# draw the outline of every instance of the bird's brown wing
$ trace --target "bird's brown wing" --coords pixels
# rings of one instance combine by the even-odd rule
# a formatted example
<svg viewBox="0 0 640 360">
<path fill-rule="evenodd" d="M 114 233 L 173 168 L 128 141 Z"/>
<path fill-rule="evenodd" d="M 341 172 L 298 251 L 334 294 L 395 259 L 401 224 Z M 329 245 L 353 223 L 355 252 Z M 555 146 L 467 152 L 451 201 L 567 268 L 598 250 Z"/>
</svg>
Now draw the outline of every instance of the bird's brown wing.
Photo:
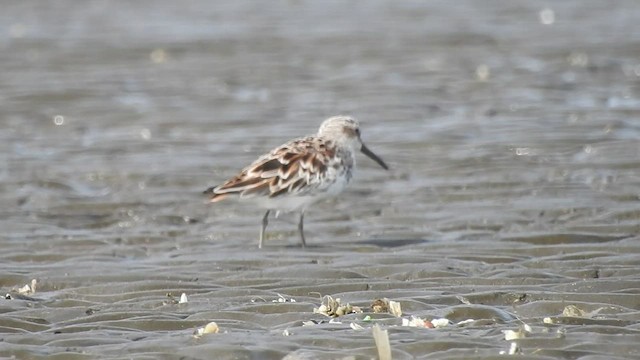
<svg viewBox="0 0 640 360">
<path fill-rule="evenodd" d="M 335 155 L 335 150 L 324 139 L 313 137 L 308 137 L 291 141 L 273 150 L 242 170 L 239 174 L 220 185 L 206 190 L 204 194 L 210 194 L 210 202 L 217 202 L 232 194 L 239 195 L 243 197 L 259 196 L 276 197 L 286 193 L 303 194 L 315 190 L 327 171 L 327 164 Z"/>
</svg>

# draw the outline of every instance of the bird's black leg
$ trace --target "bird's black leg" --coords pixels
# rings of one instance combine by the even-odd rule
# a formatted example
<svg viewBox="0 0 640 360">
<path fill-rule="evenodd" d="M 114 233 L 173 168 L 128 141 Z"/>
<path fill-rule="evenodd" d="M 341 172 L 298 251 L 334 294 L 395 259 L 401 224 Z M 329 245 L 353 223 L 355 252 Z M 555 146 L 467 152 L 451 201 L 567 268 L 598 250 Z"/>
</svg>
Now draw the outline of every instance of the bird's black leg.
<svg viewBox="0 0 640 360">
<path fill-rule="evenodd" d="M 262 220 L 262 225 L 260 233 L 259 246 L 259 248 L 262 248 L 263 245 L 266 228 L 268 224 L 268 217 L 270 213 L 270 210 L 267 210 Z"/>
<path fill-rule="evenodd" d="M 302 213 L 301 211 L 298 227 L 301 239 L 301 243 L 303 248 L 306 247 L 305 237 L 304 235 L 303 226 L 304 214 L 304 210 Z"/>
</svg>

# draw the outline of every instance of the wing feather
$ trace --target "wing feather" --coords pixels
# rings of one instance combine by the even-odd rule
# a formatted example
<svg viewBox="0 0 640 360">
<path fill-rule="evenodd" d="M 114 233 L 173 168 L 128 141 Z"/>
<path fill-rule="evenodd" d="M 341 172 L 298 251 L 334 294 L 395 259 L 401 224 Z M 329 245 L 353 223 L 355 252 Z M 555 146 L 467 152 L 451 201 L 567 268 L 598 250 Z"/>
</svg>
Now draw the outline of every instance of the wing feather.
<svg viewBox="0 0 640 360">
<path fill-rule="evenodd" d="M 277 197 L 286 194 L 304 194 L 317 189 L 320 182 L 326 174 L 328 161 L 335 155 L 335 149 L 323 139 L 314 137 L 308 137 L 291 141 L 273 150 L 242 170 L 239 174 L 218 186 L 207 189 L 205 193 L 210 195 L 210 202 L 217 202 L 232 194 L 244 197 L 262 196 Z"/>
</svg>

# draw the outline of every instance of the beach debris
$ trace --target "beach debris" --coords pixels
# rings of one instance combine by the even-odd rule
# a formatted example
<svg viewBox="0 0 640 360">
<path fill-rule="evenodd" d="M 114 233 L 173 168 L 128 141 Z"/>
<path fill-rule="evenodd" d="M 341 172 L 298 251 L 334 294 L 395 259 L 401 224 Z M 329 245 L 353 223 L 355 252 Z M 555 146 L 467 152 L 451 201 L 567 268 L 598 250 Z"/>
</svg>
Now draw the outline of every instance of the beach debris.
<svg viewBox="0 0 640 360">
<path fill-rule="evenodd" d="M 275 299 L 271 301 L 274 303 L 295 303 L 296 301 L 295 299 L 291 298 L 287 298 L 281 294 L 277 293 L 278 297 L 278 299 Z"/>
<path fill-rule="evenodd" d="M 504 330 L 502 331 L 505 337 L 506 342 L 507 341 L 523 339 L 529 334 L 533 332 L 531 326 L 523 322 L 522 321 L 520 328 L 517 330 Z"/>
<path fill-rule="evenodd" d="M 426 328 L 430 329 L 437 328 L 442 328 L 450 326 L 454 324 L 452 321 L 446 318 L 437 318 L 430 320 L 424 319 L 413 315 L 409 318 L 402 318 L 402 325 L 400 326 L 415 327 Z M 455 325 L 464 324 L 470 320 L 466 320 Z"/>
<path fill-rule="evenodd" d="M 562 316 L 569 317 L 590 317 L 593 316 L 589 313 L 579 308 L 575 305 L 568 305 L 563 309 Z"/>
<path fill-rule="evenodd" d="M 36 292 L 37 283 L 37 279 L 32 279 L 30 283 L 18 288 L 14 287 L 11 291 L 4 296 L 4 300 L 12 300 L 19 299 L 17 300 L 38 301 L 42 301 L 40 300 L 29 296 Z"/>
<path fill-rule="evenodd" d="M 386 299 L 375 299 L 372 303 L 370 307 L 374 313 L 384 313 L 388 312 L 388 299 L 384 298 Z"/>
<path fill-rule="evenodd" d="M 188 303 L 188 298 L 186 294 L 187 293 L 182 293 L 179 298 L 176 298 L 172 293 L 168 293 L 166 294 L 167 300 L 163 301 L 163 305 L 171 305 Z"/>
<path fill-rule="evenodd" d="M 562 327 L 560 328 L 558 328 L 556 332 L 557 338 L 562 339 L 564 339 L 566 336 L 566 329 Z"/>
<path fill-rule="evenodd" d="M 182 293 L 178 302 L 179 304 L 183 304 L 188 302 L 188 299 L 186 293 Z"/>
<path fill-rule="evenodd" d="M 433 319 L 430 321 L 432 325 L 436 328 L 443 328 L 449 326 L 453 324 L 449 319 L 443 318 L 435 318 L 437 319 Z"/>
<path fill-rule="evenodd" d="M 302 326 L 311 326 L 323 324 L 343 324 L 335 318 L 331 318 L 330 320 L 314 320 L 314 319 L 302 322 Z"/>
<path fill-rule="evenodd" d="M 366 329 L 362 326 L 356 323 L 352 322 L 350 324 L 351 329 L 356 330 L 363 330 Z"/>
<path fill-rule="evenodd" d="M 98 309 L 88 308 L 85 312 L 86 315 L 90 316 L 94 314 L 98 311 L 99 311 Z"/>
<path fill-rule="evenodd" d="M 4 299 L 7 300 L 15 300 L 34 301 L 32 302 L 40 301 L 44 301 L 43 299 L 35 298 L 27 295 L 23 295 L 17 292 L 12 292 L 5 294 Z"/>
<path fill-rule="evenodd" d="M 163 305 L 174 305 L 179 303 L 179 299 L 176 299 L 174 295 L 171 293 L 167 293 L 166 295 L 167 299 L 163 301 Z"/>
<path fill-rule="evenodd" d="M 469 301 L 466 297 L 459 295 L 457 295 L 456 298 L 462 303 L 466 305 L 472 305 L 471 301 Z"/>
<path fill-rule="evenodd" d="M 313 308 L 313 313 L 317 313 L 325 315 L 331 317 L 337 317 L 353 313 L 363 313 L 360 307 L 350 305 L 349 303 L 343 305 L 340 298 L 334 298 L 329 295 L 325 295 L 322 299 L 322 304 L 317 308 Z"/>
<path fill-rule="evenodd" d="M 498 353 L 501 355 L 513 355 L 522 353 L 521 349 L 518 345 L 517 342 L 511 342 L 510 347 L 508 351 L 505 351 L 503 350 Z"/>
<path fill-rule="evenodd" d="M 504 332 L 505 340 L 508 341 L 522 339 L 526 338 L 526 332 L 522 331 L 522 329 L 520 329 L 516 331 L 512 330 L 502 330 L 503 334 Z"/>
<path fill-rule="evenodd" d="M 586 311 L 581 309 L 574 305 L 567 305 L 563 311 L 563 316 L 571 317 L 575 317 L 594 318 L 602 311 L 612 307 L 601 307 L 596 309 L 592 311 Z"/>
<path fill-rule="evenodd" d="M 561 315 L 556 316 L 552 317 L 547 317 L 543 318 L 543 323 L 548 325 L 562 323 L 563 321 L 562 317 L 573 318 L 593 318 L 606 308 L 602 307 L 595 310 L 589 312 L 582 309 L 575 305 L 567 305 L 563 310 Z"/>
<path fill-rule="evenodd" d="M 401 306 L 399 302 L 387 299 L 386 297 L 382 299 L 377 299 L 373 301 L 370 307 L 374 313 L 389 313 L 397 317 L 401 317 L 402 313 Z"/>
<path fill-rule="evenodd" d="M 209 322 L 208 324 L 201 328 L 199 328 L 195 330 L 193 335 L 195 338 L 199 338 L 207 334 L 217 333 L 219 332 L 219 328 L 216 322 Z"/>
<path fill-rule="evenodd" d="M 372 328 L 372 332 L 374 340 L 378 354 L 378 358 L 381 360 L 392 360 L 391 348 L 388 334 L 388 330 L 382 330 L 378 324 L 374 324 Z"/>
<path fill-rule="evenodd" d="M 282 337 L 283 336 L 287 337 L 291 335 L 291 334 L 288 329 L 284 329 L 282 333 Z"/>
<path fill-rule="evenodd" d="M 412 315 L 410 318 L 402 318 L 402 326 L 408 327 L 412 327 L 429 328 L 431 329 L 435 327 L 434 326 L 431 321 L 415 316 Z"/>
<path fill-rule="evenodd" d="M 16 290 L 18 294 L 23 295 L 31 295 L 35 293 L 36 291 L 37 281 L 36 279 L 32 279 L 30 283 L 31 284 L 26 284 L 22 287 L 21 287 Z"/>
<path fill-rule="evenodd" d="M 475 322 L 477 320 L 473 319 L 467 319 L 465 320 L 459 321 L 459 322 L 455 324 L 459 326 L 464 325 Z"/>
</svg>

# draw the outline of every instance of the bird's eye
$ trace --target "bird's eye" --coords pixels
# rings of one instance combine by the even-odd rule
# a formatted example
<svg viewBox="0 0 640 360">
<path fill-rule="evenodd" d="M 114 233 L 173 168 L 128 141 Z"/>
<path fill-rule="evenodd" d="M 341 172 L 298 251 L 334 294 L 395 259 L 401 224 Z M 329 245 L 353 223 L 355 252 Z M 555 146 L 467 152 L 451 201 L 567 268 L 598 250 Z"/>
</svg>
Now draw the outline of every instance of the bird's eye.
<svg viewBox="0 0 640 360">
<path fill-rule="evenodd" d="M 356 127 L 355 132 L 358 137 L 360 137 L 361 133 L 360 134 L 360 130 L 361 129 L 357 128 Z"/>
</svg>

